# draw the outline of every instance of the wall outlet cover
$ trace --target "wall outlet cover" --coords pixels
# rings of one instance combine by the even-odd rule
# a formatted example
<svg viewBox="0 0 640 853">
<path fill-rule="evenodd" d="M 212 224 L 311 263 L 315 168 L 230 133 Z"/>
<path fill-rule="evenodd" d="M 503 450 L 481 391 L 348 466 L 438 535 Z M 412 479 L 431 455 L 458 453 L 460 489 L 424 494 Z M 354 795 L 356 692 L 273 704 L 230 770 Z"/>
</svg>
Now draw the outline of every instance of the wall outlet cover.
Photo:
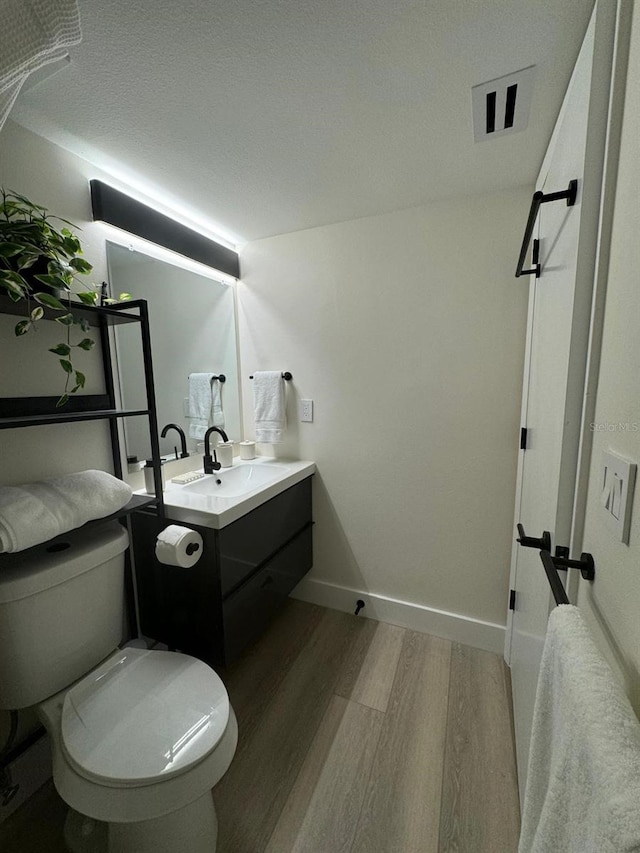
<svg viewBox="0 0 640 853">
<path fill-rule="evenodd" d="M 628 545 L 631 520 L 633 497 L 636 475 L 637 465 L 611 451 L 603 452 L 602 469 L 602 483 L 601 502 L 607 523 L 619 540 Z"/>
</svg>

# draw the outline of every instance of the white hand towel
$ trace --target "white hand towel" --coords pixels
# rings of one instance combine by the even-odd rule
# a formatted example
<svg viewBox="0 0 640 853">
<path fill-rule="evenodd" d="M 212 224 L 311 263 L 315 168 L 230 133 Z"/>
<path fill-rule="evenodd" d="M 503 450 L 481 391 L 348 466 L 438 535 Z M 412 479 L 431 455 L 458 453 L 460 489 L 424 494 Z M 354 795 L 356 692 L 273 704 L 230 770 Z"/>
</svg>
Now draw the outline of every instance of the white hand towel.
<svg viewBox="0 0 640 853">
<path fill-rule="evenodd" d="M 82 37 L 78 4 L 75 0 L 4 0 L 2 8 L 2 25 L 0 29 L 0 130 L 24 82 L 30 73 L 51 62 L 62 58 L 66 52 L 64 48 L 79 43 Z"/>
<path fill-rule="evenodd" d="M 195 439 L 202 440 L 207 430 L 211 426 L 213 398 L 212 393 L 213 373 L 191 373 L 189 377 L 188 385 L 189 391 L 189 436 Z"/>
<path fill-rule="evenodd" d="M 640 725 L 622 688 L 596 646 L 577 608 L 570 605 L 559 605 L 550 614 L 536 697 L 519 853 L 638 853 L 640 849 Z"/>
<path fill-rule="evenodd" d="M 89 470 L 19 486 L 0 487 L 0 552 L 20 551 L 51 539 L 63 533 L 81 526 L 90 520 L 104 517 L 120 510 L 131 499 L 132 489 L 128 484 L 103 471 Z"/>
<path fill-rule="evenodd" d="M 281 443 L 283 439 L 283 432 L 286 427 L 286 391 L 281 371 L 259 371 L 254 373 L 253 390 L 256 436 L 256 441 L 271 444 Z"/>
</svg>

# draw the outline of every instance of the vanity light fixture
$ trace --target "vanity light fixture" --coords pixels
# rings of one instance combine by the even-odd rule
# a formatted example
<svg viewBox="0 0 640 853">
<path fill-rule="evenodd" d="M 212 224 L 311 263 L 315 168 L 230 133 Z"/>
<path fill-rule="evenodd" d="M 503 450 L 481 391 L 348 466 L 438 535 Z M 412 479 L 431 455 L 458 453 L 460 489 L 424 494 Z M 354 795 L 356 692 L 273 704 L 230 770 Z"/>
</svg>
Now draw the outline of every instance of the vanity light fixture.
<svg viewBox="0 0 640 853">
<path fill-rule="evenodd" d="M 222 245 L 100 181 L 95 179 L 90 181 L 93 217 L 93 221 L 102 221 L 164 248 L 233 277 L 239 278 L 239 256 L 234 250 Z"/>
<path fill-rule="evenodd" d="M 168 264 L 175 266 L 184 271 L 186 270 L 226 286 L 235 286 L 237 279 L 231 276 L 165 248 L 157 244 L 143 239 L 107 223 L 100 223 L 106 232 L 105 237 L 108 243 L 127 249 L 133 253 L 138 253 Z"/>
</svg>

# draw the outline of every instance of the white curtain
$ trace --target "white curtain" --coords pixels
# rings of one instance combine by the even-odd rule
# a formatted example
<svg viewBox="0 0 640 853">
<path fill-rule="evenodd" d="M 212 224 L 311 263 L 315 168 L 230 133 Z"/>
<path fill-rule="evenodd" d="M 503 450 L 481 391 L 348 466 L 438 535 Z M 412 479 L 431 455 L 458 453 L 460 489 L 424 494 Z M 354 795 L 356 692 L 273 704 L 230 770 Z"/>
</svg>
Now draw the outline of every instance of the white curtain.
<svg viewBox="0 0 640 853">
<path fill-rule="evenodd" d="M 77 0 L 0 0 L 0 131 L 28 75 L 46 64 L 62 58 L 67 53 L 66 48 L 81 41 L 80 17 Z"/>
</svg>

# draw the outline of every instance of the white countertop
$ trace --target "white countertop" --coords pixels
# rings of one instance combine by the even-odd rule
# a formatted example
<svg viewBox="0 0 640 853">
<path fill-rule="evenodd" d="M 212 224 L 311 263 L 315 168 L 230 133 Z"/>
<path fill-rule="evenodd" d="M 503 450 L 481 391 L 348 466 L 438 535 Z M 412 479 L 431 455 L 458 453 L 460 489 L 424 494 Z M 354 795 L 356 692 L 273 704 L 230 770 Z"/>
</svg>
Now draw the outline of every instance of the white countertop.
<svg viewBox="0 0 640 853">
<path fill-rule="evenodd" d="M 277 478 L 268 483 L 257 487 L 237 496 L 227 497 L 191 490 L 188 485 L 176 484 L 167 479 L 164 494 L 164 498 L 167 516 L 174 520 L 217 529 L 223 528 L 287 489 L 313 474 L 316 469 L 315 463 L 310 461 L 296 461 L 270 457 L 259 456 L 252 460 L 242 460 L 236 457 L 231 468 L 221 468 L 215 475 L 205 475 L 205 479 L 195 481 L 199 489 L 206 488 L 206 479 L 211 480 L 211 492 L 215 490 L 215 480 L 220 479 L 224 485 L 225 474 L 242 466 L 268 466 Z M 194 466 L 193 470 L 202 471 Z"/>
</svg>

